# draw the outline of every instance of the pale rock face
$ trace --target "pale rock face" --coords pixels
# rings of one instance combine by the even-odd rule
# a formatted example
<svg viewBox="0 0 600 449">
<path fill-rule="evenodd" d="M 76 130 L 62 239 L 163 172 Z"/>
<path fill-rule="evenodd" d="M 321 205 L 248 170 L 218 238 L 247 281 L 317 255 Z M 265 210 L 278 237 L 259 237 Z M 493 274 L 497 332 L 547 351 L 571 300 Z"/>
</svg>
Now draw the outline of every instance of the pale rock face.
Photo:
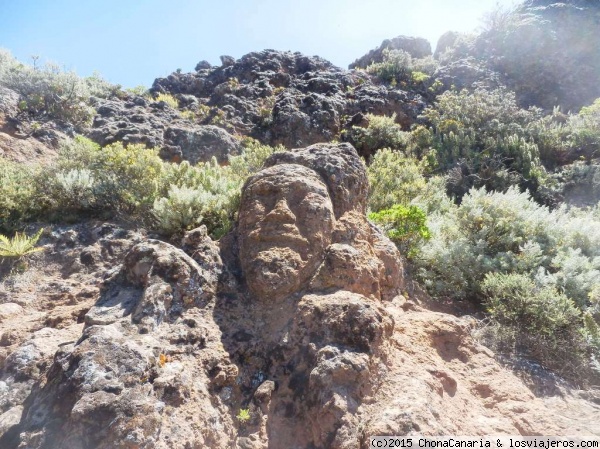
<svg viewBox="0 0 600 449">
<path fill-rule="evenodd" d="M 315 172 L 300 166 L 285 164 L 266 169 L 249 181 L 245 188 L 239 215 L 240 253 L 242 266 L 249 289 L 258 297 L 265 299 L 276 299 L 298 290 L 314 273 L 323 256 L 324 250 L 330 243 L 335 219 L 331 200 L 327 188 Z"/>
</svg>

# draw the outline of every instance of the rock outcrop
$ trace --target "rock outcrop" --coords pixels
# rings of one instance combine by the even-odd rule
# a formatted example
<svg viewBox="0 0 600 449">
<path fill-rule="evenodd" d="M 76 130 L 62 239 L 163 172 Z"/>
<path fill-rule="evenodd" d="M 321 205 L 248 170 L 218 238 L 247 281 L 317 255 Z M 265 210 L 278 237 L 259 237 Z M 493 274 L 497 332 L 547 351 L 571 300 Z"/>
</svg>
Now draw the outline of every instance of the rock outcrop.
<svg viewBox="0 0 600 449">
<path fill-rule="evenodd" d="M 496 363 L 491 352 L 471 338 L 471 321 L 431 310 L 430 301 L 404 277 L 402 259 L 395 246 L 366 220 L 367 177 L 358 153 L 349 144 L 320 144 L 269 157 L 264 169 L 245 182 L 237 226 L 217 244 L 210 239 L 203 227 L 186 233 L 179 247 L 109 226 L 93 226 L 91 231 L 65 230 L 46 243 L 51 248 L 69 250 L 72 258 L 58 264 L 57 273 L 77 286 L 102 276 L 103 281 L 83 294 L 70 296 L 45 310 L 16 292 L 0 309 L 2 356 L 0 362 L 0 447 L 9 449 L 176 448 L 367 448 L 371 435 L 510 434 L 535 435 L 600 434 L 597 405 L 564 391 L 564 398 L 537 398 L 512 372 Z M 14 333 L 19 321 L 30 324 L 37 332 Z M 576 418 L 566 418 L 574 406 L 580 413 Z"/>
<path fill-rule="evenodd" d="M 198 125 L 182 118 L 180 113 L 163 102 L 154 102 L 138 96 L 125 101 L 118 99 L 96 99 L 97 111 L 92 127 L 86 135 L 101 145 L 122 142 L 126 144 L 142 143 L 149 147 L 159 147 L 161 156 L 166 160 L 178 162 L 184 160 L 194 163 L 208 161 L 215 156 L 219 162 L 226 162 L 228 155 L 239 154 L 241 147 L 240 142 L 224 129 L 210 125 Z"/>
<path fill-rule="evenodd" d="M 427 40 L 423 38 L 406 36 L 399 36 L 392 39 L 385 39 L 380 46 L 372 50 L 349 65 L 349 69 L 362 68 L 367 68 L 370 64 L 383 62 L 383 56 L 384 50 L 401 50 L 409 53 L 412 58 L 423 58 L 432 55 L 431 43 Z"/>
<path fill-rule="evenodd" d="M 231 60 L 219 67 L 210 67 L 204 64 L 197 67 L 196 73 L 174 73 L 165 78 L 156 79 L 151 90 L 173 95 L 189 105 L 189 110 L 204 110 L 200 124 L 225 124 L 236 132 L 251 136 L 269 144 L 281 144 L 290 148 L 328 141 L 338 138 L 345 127 L 351 126 L 351 117 L 359 113 L 396 114 L 398 122 L 408 128 L 417 118 L 426 105 L 424 100 L 419 94 L 379 84 L 376 78 L 362 72 L 341 70 L 320 57 L 310 57 L 297 53 L 265 50 L 248 54 L 237 60 Z"/>
</svg>

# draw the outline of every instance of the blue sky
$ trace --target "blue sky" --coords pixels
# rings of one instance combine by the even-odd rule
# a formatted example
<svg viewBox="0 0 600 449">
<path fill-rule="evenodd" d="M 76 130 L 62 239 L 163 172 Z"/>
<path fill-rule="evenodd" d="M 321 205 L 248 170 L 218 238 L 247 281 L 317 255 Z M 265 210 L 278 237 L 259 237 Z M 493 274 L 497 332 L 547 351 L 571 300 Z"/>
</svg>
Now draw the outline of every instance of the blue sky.
<svg viewBox="0 0 600 449">
<path fill-rule="evenodd" d="M 383 39 L 403 34 L 425 37 L 434 45 L 440 35 L 449 30 L 472 31 L 478 27 L 481 16 L 497 4 L 510 5 L 514 0 L 295 0 L 162 0 L 0 0 L 0 46 L 9 50 L 21 61 L 31 63 L 31 55 L 40 55 L 40 61 L 53 61 L 86 77 L 96 70 L 110 81 L 130 88 L 140 84 L 149 87 L 156 77 L 165 76 L 178 68 L 190 72 L 202 58 L 217 66 L 220 55 L 227 54 L 237 58 L 249 52 L 269 48 L 298 51 L 311 55 L 319 55 L 342 67 L 381 43 Z"/>
</svg>

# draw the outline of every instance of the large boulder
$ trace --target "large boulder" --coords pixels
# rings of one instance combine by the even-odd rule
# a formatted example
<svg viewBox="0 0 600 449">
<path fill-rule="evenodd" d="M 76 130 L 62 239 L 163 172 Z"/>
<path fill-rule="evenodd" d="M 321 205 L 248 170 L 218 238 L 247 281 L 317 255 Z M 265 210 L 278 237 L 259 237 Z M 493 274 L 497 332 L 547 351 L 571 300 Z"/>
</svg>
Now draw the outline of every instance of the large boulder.
<svg viewBox="0 0 600 449">
<path fill-rule="evenodd" d="M 168 153 L 168 158 L 172 160 L 186 160 L 193 164 L 209 161 L 214 157 L 221 163 L 227 162 L 229 155 L 238 155 L 241 151 L 241 146 L 240 141 L 236 139 L 224 129 L 212 125 L 196 126 L 175 125 L 167 128 L 164 133 L 165 150 L 163 154 Z"/>
<path fill-rule="evenodd" d="M 85 316 L 85 329 L 78 341 L 63 346 L 57 353 L 44 381 L 35 388 L 26 402 L 20 422 L 13 429 L 14 438 L 6 447 L 16 447 L 19 441 L 22 447 L 39 448 L 53 447 L 72 448 L 189 447 L 231 447 L 233 422 L 224 400 L 218 399 L 218 392 L 227 387 L 230 392 L 238 369 L 229 362 L 220 342 L 220 332 L 212 317 L 212 312 L 220 270 L 218 250 L 202 230 L 198 239 L 188 239 L 188 243 L 207 252 L 202 259 L 215 262 L 201 265 L 182 251 L 166 243 L 150 240 L 138 244 L 127 254 L 122 265 L 104 285 L 100 298 Z M 215 419 L 223 425 L 214 426 Z"/>
</svg>

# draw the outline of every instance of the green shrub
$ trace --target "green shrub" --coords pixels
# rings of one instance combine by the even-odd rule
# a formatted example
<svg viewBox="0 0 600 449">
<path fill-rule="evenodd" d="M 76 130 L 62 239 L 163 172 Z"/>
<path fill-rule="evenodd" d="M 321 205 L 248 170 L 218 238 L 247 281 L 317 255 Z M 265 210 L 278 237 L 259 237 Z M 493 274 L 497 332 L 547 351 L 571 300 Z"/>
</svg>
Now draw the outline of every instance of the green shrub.
<svg viewBox="0 0 600 449">
<path fill-rule="evenodd" d="M 16 233 L 12 238 L 8 238 L 7 236 L 0 234 L 0 257 L 13 258 L 20 258 L 26 255 L 43 250 L 43 248 L 35 247 L 44 229 L 42 228 L 33 236 L 29 237 L 23 233 Z"/>
<path fill-rule="evenodd" d="M 576 333 L 581 321 L 581 312 L 577 309 L 572 301 L 552 287 L 538 287 L 528 276 L 521 274 L 514 274 L 488 273 L 481 286 L 486 297 L 485 302 L 488 312 L 493 319 L 504 325 L 516 328 L 523 332 L 528 332 L 546 339 L 555 338 L 560 338 L 563 331 L 568 330 L 570 334 Z"/>
<path fill-rule="evenodd" d="M 460 206 L 455 206 L 447 214 L 430 214 L 428 222 L 432 237 L 423 247 L 416 261 L 420 278 L 434 295 L 459 299 L 469 298 L 477 301 L 481 300 L 481 284 L 487 273 L 517 273 L 527 275 L 541 285 L 552 286 L 563 292 L 583 310 L 589 303 L 588 295 L 595 285 L 600 283 L 600 221 L 592 213 L 562 208 L 552 211 L 535 203 L 527 193 L 521 193 L 514 187 L 504 193 L 473 190 L 464 197 Z"/>
<path fill-rule="evenodd" d="M 121 143 L 114 143 L 103 148 L 86 138 L 78 137 L 64 144 L 59 154 L 52 176 L 40 177 L 38 194 L 44 203 L 50 204 L 50 209 L 56 213 L 66 211 L 75 215 L 80 212 L 104 213 L 109 212 L 131 217 L 141 217 L 147 214 L 162 187 L 162 180 L 165 164 L 158 155 L 158 149 L 149 149 L 140 143 L 125 146 Z"/>
<path fill-rule="evenodd" d="M 229 230 L 239 205 L 242 180 L 236 176 L 228 166 L 221 167 L 214 158 L 209 162 L 201 163 L 196 166 L 192 166 L 186 161 L 179 164 L 167 164 L 162 184 L 163 190 L 159 198 L 155 201 L 152 214 L 157 221 L 157 229 L 166 234 L 171 234 L 201 223 L 206 225 L 209 232 L 212 236 L 218 238 Z M 181 211 L 187 204 L 192 210 L 185 214 L 185 218 L 179 218 Z M 191 205 L 192 198 L 200 202 L 195 205 Z M 200 220 L 195 218 L 202 216 Z"/>
<path fill-rule="evenodd" d="M 73 124 L 77 127 L 85 127 L 89 125 L 95 112 L 89 103 L 90 96 L 99 90 L 97 83 L 88 83 L 73 72 L 62 71 L 56 64 L 47 64 L 43 67 L 37 68 L 19 63 L 5 52 L 1 62 L 2 67 L 0 71 L 0 84 L 18 93 L 21 98 L 20 109 L 34 116 L 46 115 L 52 118 Z M 90 86 L 94 87 L 91 91 Z"/>
<path fill-rule="evenodd" d="M 503 328 L 504 335 L 511 335 L 512 344 L 508 345 L 504 342 L 504 348 L 513 346 L 517 352 L 531 356 L 543 364 L 568 375 L 581 375 L 575 367 L 584 362 L 587 354 L 585 342 L 582 335 L 582 314 L 569 298 L 552 287 L 538 287 L 528 276 L 520 274 L 505 274 L 495 273 L 487 275 L 482 284 L 482 288 L 486 297 L 485 304 L 491 319 Z M 589 325 L 593 328 L 596 323 L 592 320 Z"/>
<path fill-rule="evenodd" d="M 193 111 L 189 110 L 185 110 L 180 112 L 181 117 L 185 119 L 193 122 L 196 118 L 196 114 Z"/>
<path fill-rule="evenodd" d="M 366 128 L 357 126 L 353 126 L 350 132 L 350 140 L 354 145 L 361 155 L 370 155 L 383 148 L 388 148 L 398 150 L 407 151 L 410 140 L 410 133 L 402 131 L 401 126 L 396 123 L 396 115 L 389 116 L 380 116 L 372 114 L 366 114 L 366 120 L 369 122 Z"/>
<path fill-rule="evenodd" d="M 152 212 L 156 221 L 155 226 L 157 230 L 164 234 L 171 235 L 181 231 L 191 229 L 199 225 L 203 219 L 202 212 L 209 193 L 203 190 L 186 187 L 178 187 L 171 184 L 167 197 L 163 197 L 155 200 Z"/>
<path fill-rule="evenodd" d="M 592 159 L 600 157 L 600 97 L 592 105 L 582 108 L 579 114 L 570 117 L 570 123 L 572 131 L 571 138 L 572 142 L 571 144 L 574 149 L 574 153 L 578 156 L 586 159 L 589 163 Z"/>
<path fill-rule="evenodd" d="M 535 142 L 538 147 L 540 159 L 548 170 L 572 162 L 576 157 L 571 141 L 572 128 L 569 117 L 562 114 L 558 108 L 554 108 L 552 113 L 531 122 L 527 127 L 527 131 Z"/>
<path fill-rule="evenodd" d="M 429 80 L 431 74 L 436 70 L 438 63 L 431 56 L 419 59 L 412 58 L 410 54 L 404 50 L 388 49 L 384 49 L 382 55 L 383 62 L 373 63 L 366 68 L 367 72 L 377 76 L 382 80 L 393 85 L 397 83 L 416 84 L 420 84 Z"/>
<path fill-rule="evenodd" d="M 154 101 L 159 102 L 163 102 L 169 106 L 174 109 L 178 109 L 179 105 L 178 101 L 175 97 L 170 94 L 165 93 L 161 93 L 157 95 L 157 96 L 154 100 Z"/>
<path fill-rule="evenodd" d="M 229 230 L 239 207 L 241 188 L 246 178 L 260 170 L 268 156 L 277 151 L 286 151 L 281 145 L 274 148 L 249 139 L 244 142 L 245 149 L 239 156 L 230 156 L 228 166 L 220 166 L 216 160 L 192 166 L 185 161 L 180 164 L 167 164 L 163 184 L 163 191 L 160 198 L 155 201 L 153 209 L 157 229 L 166 234 L 172 234 L 204 223 L 212 237 L 218 238 Z"/>
<path fill-rule="evenodd" d="M 167 235 L 176 233 L 204 223 L 213 237 L 218 238 L 230 229 L 238 208 L 242 185 L 247 177 L 261 169 L 266 158 L 275 151 L 284 151 L 283 147 L 273 148 L 248 139 L 244 144 L 245 148 L 241 155 L 230 157 L 230 165 L 220 166 L 215 159 L 192 166 L 186 161 L 179 164 L 164 162 L 158 155 L 158 149 L 149 149 L 140 144 L 126 145 L 117 143 L 101 147 L 85 137 L 79 136 L 63 144 L 57 160 L 50 166 L 40 169 L 14 163 L 0 158 L 0 228 L 10 230 L 29 219 L 74 221 L 84 216 L 118 216 L 130 220 L 136 220 L 142 225 L 148 225 Z"/>
<path fill-rule="evenodd" d="M 425 191 L 427 183 L 424 173 L 427 166 L 422 162 L 406 156 L 399 152 L 384 148 L 376 153 L 367 169 L 370 186 L 369 199 L 369 208 L 375 212 L 390 208 L 395 204 L 408 205 L 414 199 Z"/>
<path fill-rule="evenodd" d="M 91 76 L 83 78 L 82 80 L 85 84 L 88 90 L 90 96 L 102 98 L 110 98 L 113 96 L 118 96 L 122 91 L 120 85 L 116 85 L 112 84 L 106 80 L 101 76 L 99 72 L 94 72 Z"/>
<path fill-rule="evenodd" d="M 242 182 L 251 175 L 261 170 L 266 159 L 273 153 L 286 151 L 285 147 L 279 145 L 275 147 L 264 145 L 253 139 L 247 139 L 243 142 L 244 150 L 239 156 L 229 156 L 229 162 L 232 175 Z"/>
<path fill-rule="evenodd" d="M 383 49 L 383 61 L 379 63 L 373 63 L 366 68 L 367 72 L 375 75 L 385 82 L 395 83 L 408 78 L 412 64 L 412 58 L 410 54 L 403 50 L 397 50 Z"/>
<path fill-rule="evenodd" d="M 509 185 L 518 183 L 524 187 L 535 189 L 545 176 L 539 157 L 539 150 L 529 127 L 541 116 L 538 110 L 524 110 L 518 107 L 513 93 L 504 89 L 490 91 L 480 88 L 472 92 L 465 90 L 459 92 L 447 91 L 438 97 L 435 106 L 425 109 L 424 116 L 431 122 L 433 137 L 429 144 L 436 150 L 436 161 L 440 168 L 446 170 L 453 169 L 454 173 L 449 179 L 454 186 L 453 191 L 460 197 L 472 187 L 484 186 L 489 189 L 505 190 Z"/>
<path fill-rule="evenodd" d="M 467 299 L 484 304 L 494 325 L 487 329 L 491 343 L 507 351 L 525 352 L 548 366 L 559 368 L 564 365 L 589 369 L 588 356 L 595 351 L 596 358 L 600 353 L 593 337 L 599 316 L 600 288 L 600 217 L 595 210 L 569 209 L 565 207 L 551 210 L 534 202 L 528 194 L 519 192 L 515 186 L 503 193 L 472 189 L 458 206 L 454 206 L 444 213 L 433 213 L 427 219 L 432 238 L 422 244 L 414 260 L 418 277 L 432 294 L 439 298 Z"/>
<path fill-rule="evenodd" d="M 381 226 L 384 231 L 387 235 L 398 247 L 401 252 L 409 257 L 413 257 L 416 253 L 421 242 L 430 239 L 430 232 L 426 225 L 426 217 L 424 212 L 416 206 L 404 206 L 398 204 L 382 211 L 369 214 L 369 219 Z"/>
<path fill-rule="evenodd" d="M 11 231 L 23 221 L 32 218 L 39 210 L 42 207 L 36 199 L 36 184 L 31 181 L 36 178 L 39 169 L 37 167 L 16 163 L 0 157 L 0 229 L 7 231 Z"/>
<path fill-rule="evenodd" d="M 143 96 L 147 95 L 148 91 L 146 87 L 142 85 L 138 85 L 131 88 L 126 88 L 125 91 L 131 94 L 139 96 Z"/>
<path fill-rule="evenodd" d="M 101 147 L 90 139 L 77 135 L 72 139 L 66 140 L 61 146 L 59 150 L 59 156 L 56 164 L 58 171 L 68 171 L 74 169 L 89 169 L 99 158 Z"/>
<path fill-rule="evenodd" d="M 419 71 L 416 71 L 412 72 L 411 76 L 413 83 L 417 84 L 418 83 L 423 83 L 427 81 L 430 77 L 430 76 L 425 73 Z"/>
<path fill-rule="evenodd" d="M 67 171 L 56 172 L 54 191 L 57 195 L 56 200 L 61 205 L 56 209 L 62 209 L 68 211 L 77 211 L 93 209 L 96 205 L 96 181 L 90 169 L 74 169 Z"/>
<path fill-rule="evenodd" d="M 126 146 L 119 142 L 106 146 L 99 152 L 98 157 L 90 168 L 98 183 L 97 191 L 103 207 L 113 207 L 118 211 L 130 214 L 135 214 L 151 207 L 159 190 L 163 171 L 163 162 L 158 155 L 158 149 L 148 149 L 142 144 L 134 144 Z"/>
</svg>

